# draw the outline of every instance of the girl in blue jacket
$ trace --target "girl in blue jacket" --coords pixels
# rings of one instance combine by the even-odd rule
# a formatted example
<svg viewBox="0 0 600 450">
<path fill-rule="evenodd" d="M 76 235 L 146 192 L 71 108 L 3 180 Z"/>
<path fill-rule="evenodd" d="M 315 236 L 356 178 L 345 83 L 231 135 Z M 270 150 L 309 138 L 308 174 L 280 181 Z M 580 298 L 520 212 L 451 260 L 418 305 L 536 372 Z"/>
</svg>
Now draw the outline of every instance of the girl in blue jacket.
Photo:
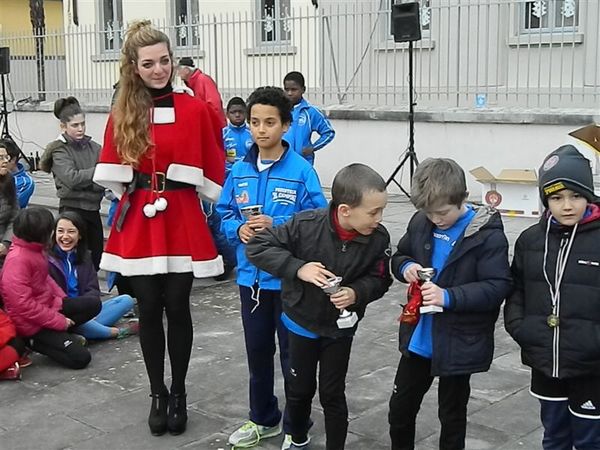
<svg viewBox="0 0 600 450">
<path fill-rule="evenodd" d="M 53 248 L 49 257 L 49 273 L 61 288 L 66 292 L 68 297 L 89 296 L 100 298 L 100 292 L 97 274 L 94 267 L 85 243 L 85 222 L 76 212 L 66 211 L 61 214 L 56 221 L 53 238 Z M 122 325 L 115 326 L 116 322 L 133 309 L 134 305 L 132 297 L 128 295 L 120 295 L 103 302 L 100 313 L 93 319 L 78 326 L 75 331 L 88 339 L 105 339 L 116 338 L 120 339 L 133 334 L 137 334 L 139 326 L 136 320 L 128 322 Z"/>
</svg>

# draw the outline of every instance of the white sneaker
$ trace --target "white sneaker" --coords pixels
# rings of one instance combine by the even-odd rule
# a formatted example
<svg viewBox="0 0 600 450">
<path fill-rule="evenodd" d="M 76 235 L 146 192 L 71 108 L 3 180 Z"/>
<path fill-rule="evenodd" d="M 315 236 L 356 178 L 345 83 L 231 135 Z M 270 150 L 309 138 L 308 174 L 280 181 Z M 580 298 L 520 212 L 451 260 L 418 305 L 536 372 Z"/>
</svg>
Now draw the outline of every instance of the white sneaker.
<svg viewBox="0 0 600 450">
<path fill-rule="evenodd" d="M 292 436 L 289 434 L 285 434 L 285 436 L 282 445 L 281 450 L 289 450 L 304 449 L 308 449 L 309 447 L 310 440 L 310 436 L 308 436 L 306 441 L 305 442 L 301 444 L 297 444 L 292 441 Z"/>
<path fill-rule="evenodd" d="M 229 444 L 238 448 L 245 448 L 252 447 L 258 444 L 260 440 L 276 436 L 282 433 L 282 429 L 280 424 L 273 427 L 267 427 L 256 424 L 251 421 L 244 423 L 241 427 L 231 434 L 228 440 Z"/>
<path fill-rule="evenodd" d="M 290 447 L 292 443 L 292 438 L 290 434 L 285 434 L 283 442 L 281 448 L 281 450 L 289 450 Z"/>
</svg>

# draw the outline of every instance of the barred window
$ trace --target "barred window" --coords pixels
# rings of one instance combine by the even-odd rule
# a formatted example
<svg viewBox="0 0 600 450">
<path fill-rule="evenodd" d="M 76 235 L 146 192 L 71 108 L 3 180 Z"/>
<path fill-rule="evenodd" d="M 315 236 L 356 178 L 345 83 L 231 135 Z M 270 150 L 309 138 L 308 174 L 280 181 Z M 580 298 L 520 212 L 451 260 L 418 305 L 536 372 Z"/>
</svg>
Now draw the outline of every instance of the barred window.
<svg viewBox="0 0 600 450">
<path fill-rule="evenodd" d="M 176 40 L 177 46 L 184 47 L 200 45 L 199 11 L 198 0 L 175 0 L 175 24 Z"/>
<path fill-rule="evenodd" d="M 281 43 L 288 43 L 291 39 L 290 0 L 258 0 L 258 5 L 261 19 L 259 22 L 260 28 L 258 32 L 260 43 L 264 44 Z"/>
<path fill-rule="evenodd" d="M 555 32 L 572 31 L 576 29 L 578 25 L 579 0 L 535 0 L 533 1 L 527 1 L 521 5 L 521 32 L 525 33 L 538 32 Z"/>
<path fill-rule="evenodd" d="M 123 21 L 122 0 L 102 0 L 101 5 L 101 33 L 103 36 L 102 46 L 104 51 L 117 51 L 120 49 L 123 36 Z"/>
</svg>

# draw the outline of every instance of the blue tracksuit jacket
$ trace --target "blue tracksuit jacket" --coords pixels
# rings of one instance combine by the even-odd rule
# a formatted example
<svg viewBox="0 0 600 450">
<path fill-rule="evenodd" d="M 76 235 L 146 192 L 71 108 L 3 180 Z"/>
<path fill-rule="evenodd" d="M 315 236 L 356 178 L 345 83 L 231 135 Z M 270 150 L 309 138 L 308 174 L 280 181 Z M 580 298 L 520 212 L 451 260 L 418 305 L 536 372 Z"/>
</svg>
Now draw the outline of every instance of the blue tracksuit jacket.
<svg viewBox="0 0 600 450">
<path fill-rule="evenodd" d="M 235 162 L 242 160 L 253 144 L 253 140 L 249 126 L 245 123 L 240 126 L 236 126 L 230 123 L 223 128 L 223 139 L 225 151 L 227 155 L 235 154 Z M 228 173 L 234 163 L 226 161 L 226 170 Z"/>
<path fill-rule="evenodd" d="M 27 206 L 35 188 L 35 184 L 30 174 L 26 171 L 24 167 L 21 163 L 17 163 L 17 167 L 16 171 L 12 173 L 14 182 L 17 193 L 17 197 L 19 204 L 20 208 L 23 209 Z"/>
<path fill-rule="evenodd" d="M 318 177 L 314 169 L 304 158 L 287 148 L 279 160 L 274 163 L 269 169 L 259 172 L 257 168 L 258 148 L 255 143 L 243 160 L 234 164 L 223 188 L 217 209 L 222 218 L 221 228 L 230 244 L 236 247 L 237 257 L 237 283 L 243 286 L 252 287 L 257 283 L 261 289 L 280 290 L 281 281 L 266 272 L 261 271 L 249 262 L 245 253 L 245 247 L 239 238 L 238 231 L 245 221 L 240 211 L 241 207 L 258 204 L 263 205 L 262 213 L 273 218 L 273 226 L 283 224 L 296 212 L 309 209 L 321 208 L 327 205 Z M 288 147 L 287 141 L 283 144 Z"/>
<path fill-rule="evenodd" d="M 290 143 L 290 147 L 297 153 L 301 155 L 304 148 L 311 146 L 317 151 L 332 141 L 335 135 L 335 132 L 330 122 L 320 110 L 303 98 L 294 108 L 292 114 L 292 122 L 290 127 L 282 139 Z M 313 144 L 311 140 L 313 131 L 320 135 L 319 137 Z M 306 158 L 311 164 L 314 164 L 314 155 Z"/>
</svg>

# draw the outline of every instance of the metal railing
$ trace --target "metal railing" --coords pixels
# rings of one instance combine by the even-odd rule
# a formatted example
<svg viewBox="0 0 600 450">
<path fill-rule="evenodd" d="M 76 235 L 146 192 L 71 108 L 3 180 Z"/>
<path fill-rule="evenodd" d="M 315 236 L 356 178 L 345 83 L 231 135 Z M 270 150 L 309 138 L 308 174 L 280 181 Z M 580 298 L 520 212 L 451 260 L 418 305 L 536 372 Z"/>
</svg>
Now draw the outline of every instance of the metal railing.
<svg viewBox="0 0 600 450">
<path fill-rule="evenodd" d="M 600 3 L 596 0 L 430 0 L 421 2 L 423 38 L 414 45 L 415 76 L 414 85 L 419 104 L 425 106 L 462 107 L 584 108 L 597 109 L 600 103 Z M 198 66 L 216 80 L 225 100 L 234 95 L 247 96 L 257 85 L 282 85 L 282 78 L 288 71 L 299 70 L 306 76 L 308 98 L 319 105 L 344 104 L 406 108 L 408 100 L 408 57 L 406 44 L 395 43 L 390 32 L 390 0 L 339 2 L 323 8 L 293 8 L 288 16 L 277 19 L 263 19 L 250 12 L 201 15 L 191 24 L 177 25 L 158 23 L 174 43 L 190 43 L 175 47 L 175 57 L 192 56 Z M 118 59 L 122 33 L 93 26 L 74 26 L 62 31 L 48 31 L 38 36 L 28 33 L 17 35 L 0 34 L 0 46 L 9 46 L 11 53 L 11 73 L 9 77 L 12 96 L 16 99 L 27 97 L 51 100 L 59 96 L 74 95 L 86 103 L 108 103 L 118 76 Z M 44 42 L 44 59 L 36 55 L 36 42 Z M 285 41 L 262 41 L 284 35 Z M 39 67 L 44 67 L 44 79 L 40 82 Z M 279 28 L 286 33 L 264 33 Z"/>
</svg>

